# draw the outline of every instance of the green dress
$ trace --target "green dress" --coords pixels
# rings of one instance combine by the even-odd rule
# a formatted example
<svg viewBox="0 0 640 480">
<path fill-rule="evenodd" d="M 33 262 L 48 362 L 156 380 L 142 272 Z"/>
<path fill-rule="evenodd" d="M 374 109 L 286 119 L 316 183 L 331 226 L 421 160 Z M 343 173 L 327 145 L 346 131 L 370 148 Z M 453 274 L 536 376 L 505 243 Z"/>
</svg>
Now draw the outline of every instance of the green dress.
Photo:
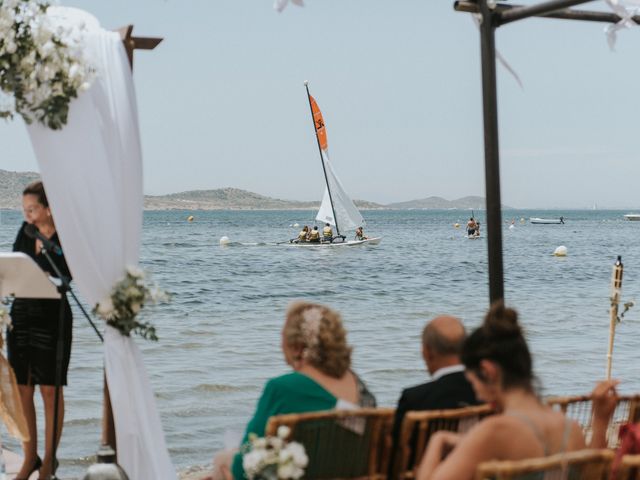
<svg viewBox="0 0 640 480">
<path fill-rule="evenodd" d="M 335 409 L 338 399 L 315 381 L 306 375 L 297 372 L 293 372 L 272 379 L 267 382 L 258 403 L 255 414 L 248 424 L 241 446 L 245 444 L 248 440 L 249 433 L 255 433 L 259 438 L 264 436 L 267 423 L 271 416 L 282 414 L 311 412 Z M 242 464 L 242 456 L 239 452 L 234 458 L 232 466 L 232 473 L 235 480 L 245 480 L 245 476 Z M 375 400 L 358 378 L 361 406 L 375 406 Z"/>
</svg>

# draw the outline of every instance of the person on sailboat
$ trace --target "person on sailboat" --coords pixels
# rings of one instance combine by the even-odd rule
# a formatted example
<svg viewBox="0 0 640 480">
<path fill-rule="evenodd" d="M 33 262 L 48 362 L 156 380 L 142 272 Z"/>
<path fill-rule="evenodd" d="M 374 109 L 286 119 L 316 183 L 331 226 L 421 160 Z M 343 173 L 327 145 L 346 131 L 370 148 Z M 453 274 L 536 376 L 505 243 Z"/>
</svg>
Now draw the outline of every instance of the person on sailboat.
<svg viewBox="0 0 640 480">
<path fill-rule="evenodd" d="M 298 243 L 302 242 L 306 242 L 308 238 L 309 232 L 309 227 L 305 225 L 298 235 L 297 241 Z"/>
<path fill-rule="evenodd" d="M 360 241 L 362 241 L 368 239 L 368 237 L 364 235 L 362 226 L 360 226 L 356 229 L 355 236 L 355 240 Z"/>
<path fill-rule="evenodd" d="M 473 217 L 471 217 L 467 224 L 467 230 L 468 236 L 474 236 L 477 226 L 476 222 Z"/>
<path fill-rule="evenodd" d="M 308 241 L 314 243 L 316 243 L 320 241 L 320 233 L 317 226 L 314 226 L 312 230 L 309 232 Z"/>
<path fill-rule="evenodd" d="M 323 241 L 326 241 L 331 242 L 333 238 L 333 232 L 331 227 L 329 223 L 326 223 L 324 228 L 323 229 Z"/>
</svg>

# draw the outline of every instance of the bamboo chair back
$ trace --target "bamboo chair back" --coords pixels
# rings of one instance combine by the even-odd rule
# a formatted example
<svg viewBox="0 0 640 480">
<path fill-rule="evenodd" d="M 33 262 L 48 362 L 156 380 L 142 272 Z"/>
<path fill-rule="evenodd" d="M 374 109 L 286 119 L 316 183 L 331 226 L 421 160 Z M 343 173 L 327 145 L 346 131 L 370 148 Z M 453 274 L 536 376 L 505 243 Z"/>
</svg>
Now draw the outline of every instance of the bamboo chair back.
<svg viewBox="0 0 640 480">
<path fill-rule="evenodd" d="M 403 479 L 414 479 L 414 469 L 420 461 L 432 434 L 442 430 L 465 433 L 483 418 L 494 412 L 489 405 L 481 405 L 456 409 L 417 411 L 409 411 L 404 417 L 399 438 L 393 477 Z"/>
<path fill-rule="evenodd" d="M 566 453 L 556 454 L 551 456 L 515 461 L 495 461 L 485 462 L 479 465 L 476 471 L 475 480 L 609 480 L 611 465 L 615 454 L 609 450 L 582 450 Z"/>
<path fill-rule="evenodd" d="M 640 480 L 640 455 L 623 455 L 618 471 L 620 471 L 615 480 Z"/>
<path fill-rule="evenodd" d="M 568 417 L 578 422 L 584 432 L 587 443 L 591 440 L 592 403 L 591 396 L 581 396 L 555 397 L 546 399 L 546 403 L 555 409 L 561 411 Z M 621 425 L 630 422 L 636 422 L 640 421 L 640 394 L 635 395 L 630 395 L 620 396 L 607 432 L 607 441 L 609 449 L 618 447 L 618 433 Z"/>
<path fill-rule="evenodd" d="M 278 427 L 285 425 L 290 428 L 289 440 L 298 442 L 304 445 L 309 461 L 303 477 L 308 480 L 321 479 L 338 479 L 367 478 L 373 480 L 384 480 L 387 476 L 389 449 L 386 443 L 393 424 L 394 409 L 367 408 L 355 410 L 336 410 L 321 412 L 272 416 L 267 424 L 266 435 L 276 435 Z"/>
</svg>

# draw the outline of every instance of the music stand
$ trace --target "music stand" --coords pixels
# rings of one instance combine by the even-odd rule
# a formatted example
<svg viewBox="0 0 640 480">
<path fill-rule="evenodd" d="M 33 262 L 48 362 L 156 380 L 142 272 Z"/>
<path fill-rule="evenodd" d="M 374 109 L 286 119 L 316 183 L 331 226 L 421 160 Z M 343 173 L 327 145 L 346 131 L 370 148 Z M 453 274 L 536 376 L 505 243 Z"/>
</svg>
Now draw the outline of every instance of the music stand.
<svg viewBox="0 0 640 480">
<path fill-rule="evenodd" d="M 68 280 L 62 278 L 61 274 L 47 252 L 43 247 L 42 252 L 47 258 L 52 267 L 61 278 L 57 279 L 48 276 L 30 256 L 20 252 L 0 253 L 0 296 L 4 297 L 42 299 L 60 299 L 60 310 L 58 324 L 58 339 L 56 347 L 56 370 L 54 412 L 54 422 L 52 434 L 52 461 L 51 465 L 53 476 L 49 478 L 55 478 L 55 468 L 58 413 L 62 369 L 63 327 L 66 293 L 69 289 Z"/>
<path fill-rule="evenodd" d="M 0 253 L 0 297 L 52 299 L 60 299 L 61 295 L 53 281 L 36 263 L 33 259 L 24 253 L 16 252 L 10 253 Z"/>
</svg>

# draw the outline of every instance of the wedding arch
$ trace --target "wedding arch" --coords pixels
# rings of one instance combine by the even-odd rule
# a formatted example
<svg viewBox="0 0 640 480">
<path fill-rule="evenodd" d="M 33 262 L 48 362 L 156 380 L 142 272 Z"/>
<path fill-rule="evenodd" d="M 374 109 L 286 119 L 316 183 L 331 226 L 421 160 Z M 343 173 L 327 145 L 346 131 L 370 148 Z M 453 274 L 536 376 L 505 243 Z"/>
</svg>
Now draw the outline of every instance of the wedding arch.
<svg viewBox="0 0 640 480">
<path fill-rule="evenodd" d="M 133 50 L 137 48 L 151 49 L 162 40 L 131 37 L 131 25 L 119 33 L 103 29 L 95 17 L 81 10 L 63 7 L 48 7 L 46 14 L 49 22 L 61 31 L 73 32 L 71 40 L 85 57 L 93 76 L 91 84 L 85 83 L 68 106 L 65 124 L 42 122 L 38 112 L 27 127 L 68 264 L 79 292 L 89 305 L 110 304 L 114 287 L 133 272 L 134 278 L 142 280 L 137 272 L 142 224 L 143 198 L 142 183 L 142 155 L 135 93 L 131 71 Z M 130 478 L 138 480 L 167 480 L 176 478 L 175 470 L 169 457 L 153 393 L 139 349 L 131 337 L 108 323 L 104 334 L 105 375 L 112 407 L 118 453 L 118 462 Z M 107 318 L 113 318 L 114 311 L 103 312 Z"/>
</svg>

